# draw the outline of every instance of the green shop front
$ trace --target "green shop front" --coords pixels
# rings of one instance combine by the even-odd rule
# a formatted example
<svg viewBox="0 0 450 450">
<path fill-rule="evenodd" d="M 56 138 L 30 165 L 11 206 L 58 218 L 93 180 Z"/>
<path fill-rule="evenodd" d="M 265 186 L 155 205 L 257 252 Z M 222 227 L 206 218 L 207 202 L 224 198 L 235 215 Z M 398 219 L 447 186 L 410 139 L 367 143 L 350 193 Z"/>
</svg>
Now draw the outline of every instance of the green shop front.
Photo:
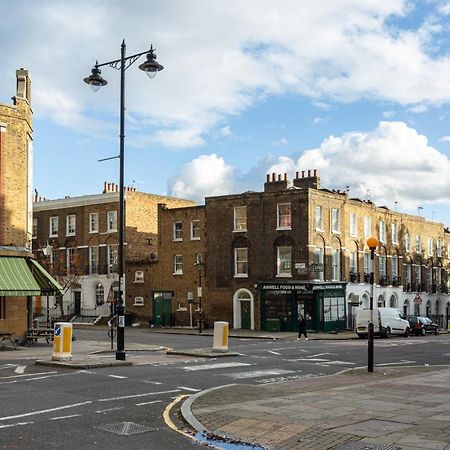
<svg viewBox="0 0 450 450">
<path fill-rule="evenodd" d="M 290 332 L 297 331 L 297 324 L 298 318 L 301 314 L 305 317 L 307 330 L 318 332 L 337 332 L 346 330 L 347 313 L 345 299 L 345 291 L 346 283 L 340 282 L 300 282 L 274 283 L 266 282 L 258 284 L 261 316 L 261 330 L 273 332 Z"/>
</svg>

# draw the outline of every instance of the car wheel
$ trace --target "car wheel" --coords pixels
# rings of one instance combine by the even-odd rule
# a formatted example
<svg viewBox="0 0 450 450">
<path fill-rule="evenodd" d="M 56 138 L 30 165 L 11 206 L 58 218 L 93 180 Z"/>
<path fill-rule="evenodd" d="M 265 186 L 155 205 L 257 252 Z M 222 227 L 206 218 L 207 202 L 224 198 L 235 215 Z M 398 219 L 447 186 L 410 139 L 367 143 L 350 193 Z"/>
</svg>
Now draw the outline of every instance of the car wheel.
<svg viewBox="0 0 450 450">
<path fill-rule="evenodd" d="M 385 331 L 384 336 L 385 338 L 389 338 L 391 335 L 391 331 L 390 327 L 387 327 Z"/>
<path fill-rule="evenodd" d="M 426 331 L 425 328 L 422 328 L 421 331 L 421 335 L 424 336 L 426 335 Z"/>
<path fill-rule="evenodd" d="M 407 337 L 410 335 L 410 329 L 411 328 L 407 327 L 404 333 L 404 336 Z"/>
</svg>

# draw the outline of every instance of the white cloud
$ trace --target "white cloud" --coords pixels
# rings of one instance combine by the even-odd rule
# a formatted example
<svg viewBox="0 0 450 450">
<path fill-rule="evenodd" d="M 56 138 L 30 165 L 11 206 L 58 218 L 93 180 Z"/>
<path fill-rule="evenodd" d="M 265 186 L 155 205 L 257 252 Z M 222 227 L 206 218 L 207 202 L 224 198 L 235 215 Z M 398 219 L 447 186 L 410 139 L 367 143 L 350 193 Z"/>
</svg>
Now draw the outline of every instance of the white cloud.
<svg viewBox="0 0 450 450">
<path fill-rule="evenodd" d="M 201 203 L 204 202 L 204 197 L 232 193 L 236 187 L 236 181 L 233 167 L 225 163 L 224 159 L 213 153 L 208 155 L 201 155 L 189 163 L 183 166 L 179 173 L 169 182 L 169 194 L 177 197 L 193 199 Z"/>
<path fill-rule="evenodd" d="M 278 146 L 287 146 L 289 145 L 289 141 L 284 137 L 283 137 L 278 140 L 273 142 L 273 145 Z"/>
<path fill-rule="evenodd" d="M 382 116 L 383 114 L 383 117 L 388 119 L 393 118 L 396 114 L 396 112 L 394 111 L 391 110 L 387 111 L 383 111 Z"/>
<path fill-rule="evenodd" d="M 438 20 L 423 19 L 416 30 L 395 28 L 395 17 L 410 14 L 410 4 L 405 0 L 343 0 L 336 2 L 321 0 L 304 4 L 294 0 L 279 2 L 260 0 L 213 2 L 206 0 L 177 1 L 173 0 L 133 1 L 133 9 L 123 2 L 79 0 L 76 4 L 43 0 L 37 3 L 19 0 L 2 5 L 2 13 L 9 20 L 2 24 L 2 46 L 14 49 L 3 54 L 0 76 L 0 96 L 10 96 L 5 76 L 11 77 L 18 64 L 26 64 L 32 73 L 34 93 L 47 89 L 47 100 L 41 95 L 33 98 L 35 113 L 48 116 L 61 125 L 79 130 L 84 118 L 101 117 L 115 124 L 118 111 L 119 77 L 117 72 L 108 67 L 101 69 L 109 84 L 93 97 L 82 81 L 98 57 L 100 62 L 120 57 L 120 41 L 117 32 L 126 37 L 128 55 L 148 48 L 148 17 L 152 17 L 151 40 L 156 47 L 159 62 L 166 68 L 151 82 L 137 68 L 137 63 L 127 71 L 126 103 L 128 112 L 142 123 L 133 133 L 144 135 L 149 142 L 157 141 L 170 147 L 202 145 L 206 134 L 229 116 L 239 114 L 259 100 L 275 95 L 297 94 L 308 97 L 316 106 L 329 107 L 330 102 L 372 99 L 396 103 L 404 106 L 437 105 L 450 102 L 450 56 L 435 51 L 442 25 Z M 58 36 L 48 45 L 35 45 L 43 36 Z M 47 107 L 54 98 L 59 102 L 59 108 Z M 440 11 L 444 15 L 449 8 L 447 3 Z M 19 28 L 28 31 L 17 34 Z M 66 99 L 57 98 L 62 93 Z"/>
<path fill-rule="evenodd" d="M 450 136 L 444 136 L 440 138 L 439 141 L 440 142 L 450 142 Z"/>
<path fill-rule="evenodd" d="M 326 122 L 326 119 L 325 119 L 321 117 L 316 117 L 312 119 L 312 123 L 315 125 L 316 125 Z"/>
<path fill-rule="evenodd" d="M 231 131 L 230 126 L 224 126 L 219 130 L 219 134 L 223 137 L 225 137 L 225 138 L 233 136 L 233 135 Z"/>
<path fill-rule="evenodd" d="M 404 122 L 381 122 L 373 132 L 349 132 L 339 137 L 331 136 L 324 140 L 319 148 L 306 150 L 299 158 L 294 159 L 283 155 L 269 168 L 267 172 L 288 173 L 292 176 L 297 170 L 319 169 L 323 187 L 342 189 L 346 184 L 350 186 L 351 195 L 365 198 L 366 192 L 370 190 L 372 200 L 379 204 L 384 204 L 393 208 L 395 200 L 402 209 L 414 210 L 418 204 L 449 204 L 448 193 L 450 189 L 450 163 L 447 157 L 429 145 L 426 137 L 417 133 L 415 129 L 408 127 Z"/>
</svg>

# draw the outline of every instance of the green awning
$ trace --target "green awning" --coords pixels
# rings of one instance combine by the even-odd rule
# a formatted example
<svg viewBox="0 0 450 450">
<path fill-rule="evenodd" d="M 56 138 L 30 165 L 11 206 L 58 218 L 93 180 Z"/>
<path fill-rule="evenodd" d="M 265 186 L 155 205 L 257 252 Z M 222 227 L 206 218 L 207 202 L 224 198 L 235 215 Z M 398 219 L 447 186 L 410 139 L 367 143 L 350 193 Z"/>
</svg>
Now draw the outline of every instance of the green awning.
<svg viewBox="0 0 450 450">
<path fill-rule="evenodd" d="M 0 256 L 0 296 L 25 296 L 52 295 L 56 293 L 62 293 L 59 284 L 33 259 L 24 257 Z"/>
</svg>

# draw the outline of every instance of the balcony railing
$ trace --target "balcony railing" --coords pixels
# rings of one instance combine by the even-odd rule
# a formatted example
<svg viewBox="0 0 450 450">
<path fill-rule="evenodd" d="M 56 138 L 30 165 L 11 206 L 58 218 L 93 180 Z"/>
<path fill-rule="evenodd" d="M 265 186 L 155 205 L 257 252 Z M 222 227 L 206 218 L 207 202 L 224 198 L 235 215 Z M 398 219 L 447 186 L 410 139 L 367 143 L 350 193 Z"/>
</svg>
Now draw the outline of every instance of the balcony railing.
<svg viewBox="0 0 450 450">
<path fill-rule="evenodd" d="M 350 282 L 353 283 L 359 283 L 360 274 L 356 272 L 350 272 Z"/>
<path fill-rule="evenodd" d="M 390 280 L 389 276 L 385 275 L 384 275 L 380 277 L 379 282 L 380 286 L 386 286 L 390 285 Z"/>
<path fill-rule="evenodd" d="M 392 278 L 392 285 L 395 286 L 400 286 L 402 284 L 401 279 L 402 278 L 397 276 Z"/>
</svg>

